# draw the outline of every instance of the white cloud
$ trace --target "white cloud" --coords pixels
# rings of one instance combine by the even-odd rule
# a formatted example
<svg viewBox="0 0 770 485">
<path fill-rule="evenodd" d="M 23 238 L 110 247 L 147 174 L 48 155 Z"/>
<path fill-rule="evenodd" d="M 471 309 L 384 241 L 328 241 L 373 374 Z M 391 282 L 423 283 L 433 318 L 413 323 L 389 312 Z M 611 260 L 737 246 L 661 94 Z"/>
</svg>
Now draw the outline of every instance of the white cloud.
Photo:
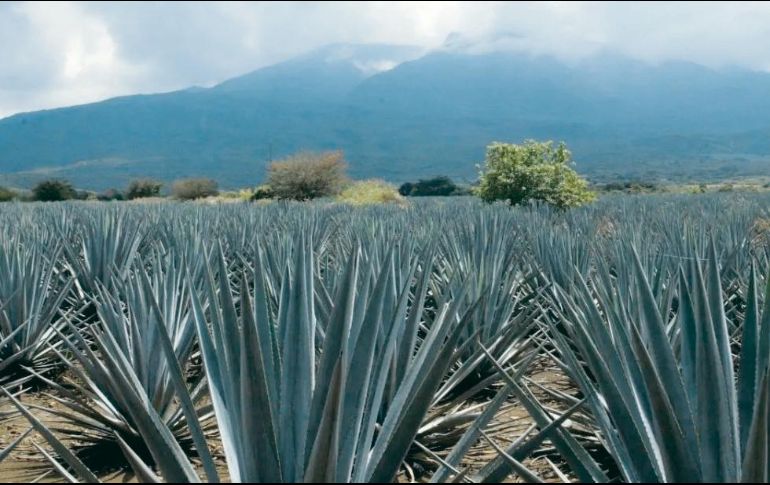
<svg viewBox="0 0 770 485">
<path fill-rule="evenodd" d="M 668 2 L 664 3 L 632 2 L 345 2 L 141 2 L 0 2 L 0 116 L 22 111 L 94 101 L 115 95 L 172 90 L 192 85 L 209 85 L 330 43 L 393 43 L 438 48 L 452 31 L 463 35 L 454 42 L 472 42 L 469 52 L 482 52 L 492 49 L 511 48 L 573 60 L 605 48 L 652 62 L 669 59 L 684 59 L 712 66 L 734 65 L 770 71 L 770 4 L 759 2 Z M 392 68 L 387 58 L 361 67 L 374 70 Z"/>
</svg>

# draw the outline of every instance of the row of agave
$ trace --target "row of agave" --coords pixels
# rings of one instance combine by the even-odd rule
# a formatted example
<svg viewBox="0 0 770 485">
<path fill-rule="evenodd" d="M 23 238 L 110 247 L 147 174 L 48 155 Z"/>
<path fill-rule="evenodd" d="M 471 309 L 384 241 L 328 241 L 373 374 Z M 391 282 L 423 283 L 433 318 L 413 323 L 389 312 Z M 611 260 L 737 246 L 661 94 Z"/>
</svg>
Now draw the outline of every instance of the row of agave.
<svg viewBox="0 0 770 485">
<path fill-rule="evenodd" d="M 35 445 L 60 475 L 71 481 L 98 481 L 104 457 L 121 458 L 142 481 L 219 481 L 224 478 L 213 443 L 221 444 L 228 477 L 234 481 L 388 481 L 415 474 L 410 466 L 419 454 L 430 462 L 430 481 L 500 481 L 513 473 L 530 482 L 542 479 L 523 463 L 546 445 L 559 456 L 556 476 L 584 481 L 767 481 L 770 401 L 767 372 L 770 342 L 770 301 L 760 290 L 769 252 L 763 229 L 767 196 L 610 198 L 593 207 L 563 214 L 544 208 L 515 209 L 466 201 L 420 203 L 408 209 L 305 205 L 201 207 L 168 204 L 140 206 L 39 205 L 7 206 L 0 215 L 0 378 L 5 396 L 49 444 L 48 449 Z M 512 444 L 502 448 L 487 431 L 507 402 L 517 402 L 527 410 L 534 424 Z M 571 393 L 547 389 L 527 377 L 531 363 L 546 360 L 575 385 Z M 482 467 L 470 467 L 464 456 L 479 442 L 488 442 L 499 456 Z M 49 409 L 22 404 L 28 387 L 36 386 L 58 403 Z M 0 452 L 5 459 L 26 434 Z M 578 433 L 572 420 L 586 424 Z"/>
</svg>

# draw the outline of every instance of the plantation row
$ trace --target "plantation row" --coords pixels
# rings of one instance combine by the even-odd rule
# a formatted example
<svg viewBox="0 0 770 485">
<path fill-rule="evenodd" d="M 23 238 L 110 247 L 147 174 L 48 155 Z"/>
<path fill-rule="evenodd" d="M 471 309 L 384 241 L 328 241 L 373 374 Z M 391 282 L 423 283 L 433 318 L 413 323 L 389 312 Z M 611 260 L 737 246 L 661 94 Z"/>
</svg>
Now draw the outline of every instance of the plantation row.
<svg viewBox="0 0 770 485">
<path fill-rule="evenodd" d="M 96 206 L 82 203 L 5 205 L 0 212 L 0 435 L 5 423 L 25 417 L 31 428 L 0 451 L 0 460 L 11 460 L 28 439 L 46 445 L 33 448 L 64 481 L 98 481 L 107 465 L 129 467 L 141 481 L 378 481 L 417 479 L 435 481 L 499 481 L 513 475 L 530 482 L 544 478 L 527 461 L 546 452 L 559 477 L 583 481 L 768 481 L 770 299 L 765 298 L 770 244 L 770 195 L 713 194 L 700 196 L 607 197 L 590 206 L 562 213 L 545 207 L 515 208 L 460 199 L 352 209 L 338 204 L 274 203 L 266 206 L 158 204 Z M 511 444 L 499 448 L 492 430 L 510 403 L 524 407 L 532 425 Z M 547 365 L 572 382 L 568 391 L 541 385 L 530 379 L 532 367 Z M 481 445 L 491 447 L 496 457 L 483 463 L 468 461 L 471 450 Z M 45 391 L 55 403 L 33 407 L 25 400 Z"/>
</svg>

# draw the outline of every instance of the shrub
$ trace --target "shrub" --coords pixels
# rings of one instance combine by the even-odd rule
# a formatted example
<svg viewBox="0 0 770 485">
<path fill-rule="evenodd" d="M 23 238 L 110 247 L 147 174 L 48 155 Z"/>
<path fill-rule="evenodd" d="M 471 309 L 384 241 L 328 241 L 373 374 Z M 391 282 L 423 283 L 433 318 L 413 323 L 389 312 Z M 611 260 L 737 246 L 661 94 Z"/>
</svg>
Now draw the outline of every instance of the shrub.
<svg viewBox="0 0 770 485">
<path fill-rule="evenodd" d="M 16 194 L 13 190 L 0 186 L 0 202 L 4 202 L 13 200 L 16 196 Z"/>
<path fill-rule="evenodd" d="M 719 187 L 718 192 L 731 192 L 735 190 L 735 187 L 733 183 L 728 183 L 723 184 Z"/>
<path fill-rule="evenodd" d="M 340 151 L 318 153 L 303 152 L 271 164 L 268 170 L 268 184 L 272 189 L 274 196 L 279 199 L 307 200 L 321 197 L 337 195 L 341 190 L 347 180 L 345 173 L 346 168 L 343 153 Z"/>
<path fill-rule="evenodd" d="M 172 188 L 172 193 L 175 198 L 182 200 L 191 200 L 218 195 L 218 186 L 216 181 L 206 178 L 192 178 L 174 181 Z"/>
<path fill-rule="evenodd" d="M 254 201 L 259 200 L 271 199 L 275 197 L 275 195 L 272 189 L 269 185 L 264 184 L 257 187 L 252 194 L 250 200 Z"/>
<path fill-rule="evenodd" d="M 76 198 L 77 194 L 71 183 L 65 180 L 52 179 L 40 182 L 32 189 L 33 199 L 39 201 L 62 201 Z"/>
<path fill-rule="evenodd" d="M 114 188 L 111 188 L 97 195 L 95 199 L 102 201 L 120 201 L 125 200 L 124 195 L 118 190 Z"/>
<path fill-rule="evenodd" d="M 486 161 L 481 170 L 479 184 L 475 191 L 480 198 L 485 201 L 505 200 L 513 205 L 535 201 L 542 201 L 559 208 L 576 207 L 595 200 L 596 194 L 589 190 L 587 181 L 581 177 L 570 167 L 572 163 L 571 154 L 563 143 L 555 147 L 552 141 L 540 142 L 528 140 L 521 145 L 494 143 L 487 147 Z"/>
<path fill-rule="evenodd" d="M 707 193 L 708 189 L 707 185 L 704 183 L 700 183 L 698 186 L 693 189 L 693 193 L 698 194 Z"/>
<path fill-rule="evenodd" d="M 162 182 L 148 178 L 143 178 L 131 181 L 126 191 L 126 198 L 130 200 L 149 197 L 157 197 L 160 195 L 160 191 L 163 185 Z"/>
<path fill-rule="evenodd" d="M 348 186 L 338 195 L 336 201 L 356 205 L 381 204 L 391 203 L 404 204 L 405 200 L 398 192 L 395 187 L 381 180 L 373 179 L 369 180 L 357 181 Z"/>
<path fill-rule="evenodd" d="M 646 181 L 627 181 L 625 182 L 613 182 L 603 185 L 600 189 L 607 192 L 616 191 L 620 191 L 632 193 L 642 193 L 655 192 L 659 190 L 657 183 Z"/>
<path fill-rule="evenodd" d="M 416 183 L 412 183 L 408 182 L 403 184 L 399 187 L 399 193 L 404 196 L 446 196 L 467 195 L 469 191 L 457 185 L 447 176 L 439 176 L 428 179 L 421 179 Z"/>
</svg>

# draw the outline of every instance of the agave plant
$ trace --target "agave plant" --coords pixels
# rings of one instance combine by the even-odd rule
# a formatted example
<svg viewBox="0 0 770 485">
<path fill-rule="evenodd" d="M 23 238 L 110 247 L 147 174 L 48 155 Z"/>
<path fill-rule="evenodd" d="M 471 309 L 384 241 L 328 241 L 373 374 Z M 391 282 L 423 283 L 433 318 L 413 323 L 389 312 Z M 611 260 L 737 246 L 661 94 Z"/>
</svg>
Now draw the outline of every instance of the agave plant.
<svg viewBox="0 0 770 485">
<path fill-rule="evenodd" d="M 61 346 L 57 331 L 65 327 L 63 303 L 70 295 L 72 278 L 61 271 L 57 264 L 61 251 L 61 246 L 46 250 L 35 245 L 23 244 L 16 238 L 0 243 L 0 318 L 0 382 L 10 386 L 12 381 L 26 378 L 18 372 L 28 367 L 41 374 L 48 372 L 58 364 L 54 349 Z"/>
<path fill-rule="evenodd" d="M 770 352 L 770 288 L 766 291 L 764 311 L 757 293 L 757 277 L 752 264 L 746 314 L 743 324 L 739 372 L 735 373 L 729 338 L 730 325 L 725 316 L 717 254 L 712 245 L 705 275 L 700 263 L 693 261 L 679 276 L 677 312 L 658 302 L 640 261 L 636 258 L 635 285 L 595 291 L 584 281 L 569 294 L 559 289 L 560 320 L 567 333 L 551 332 L 553 344 L 557 347 L 565 369 L 579 386 L 600 429 L 605 446 L 614 459 L 624 479 L 631 481 L 674 481 L 707 482 L 768 481 L 768 356 Z"/>
<path fill-rule="evenodd" d="M 63 246 L 67 260 L 77 278 L 77 288 L 82 297 L 93 296 L 96 292 L 96 284 L 109 285 L 116 279 L 120 281 L 126 279 L 146 235 L 143 224 L 134 214 L 124 211 L 105 211 L 85 214 L 81 222 L 80 233 L 71 235 L 75 240 L 70 240 Z"/>
<path fill-rule="evenodd" d="M 196 444 L 174 383 L 176 368 L 185 371 L 194 351 L 195 331 L 185 267 L 170 257 L 163 258 L 156 253 L 151 275 L 143 266 L 136 267 L 133 276 L 123 281 L 114 280 L 111 286 L 118 294 L 112 294 L 105 285 L 96 284 L 97 297 L 93 300 L 99 321 L 85 326 L 68 337 L 62 336 L 67 352 L 55 352 L 77 379 L 63 379 L 67 386 L 48 381 L 58 394 L 49 396 L 68 410 L 39 408 L 65 420 L 64 425 L 55 427 L 55 431 L 78 443 L 76 451 L 84 461 L 105 467 L 116 466 L 107 458 L 119 448 L 119 439 L 131 446 L 141 456 L 150 460 L 150 451 L 146 446 L 134 410 L 138 385 L 142 401 L 146 399 L 173 437 L 186 452 L 191 453 Z M 195 408 L 195 416 L 203 428 L 211 423 L 211 406 L 203 404 L 205 382 L 199 373 L 185 380 L 190 389 L 188 399 Z M 174 357 L 171 363 L 161 350 L 165 339 L 170 341 Z"/>
<path fill-rule="evenodd" d="M 462 292 L 454 301 L 443 301 L 424 338 L 416 350 L 391 401 L 383 401 L 395 353 L 396 336 L 418 319 L 407 315 L 410 279 L 400 285 L 396 302 L 384 309 L 389 287 L 394 284 L 389 255 L 371 286 L 358 284 L 362 274 L 372 274 L 372 268 L 361 268 L 361 256 L 358 250 L 349 256 L 342 283 L 333 298 L 333 309 L 320 344 L 320 360 L 316 361 L 317 320 L 314 307 L 313 252 L 305 241 L 294 254 L 294 270 L 284 276 L 278 315 L 270 315 L 258 251 L 252 276 L 255 295 L 253 302 L 243 278 L 238 306 L 222 270 L 218 282 L 209 277 L 209 318 L 195 295 L 193 300 L 202 353 L 231 477 L 236 481 L 391 481 L 395 477 L 432 402 L 433 395 L 456 352 L 464 321 L 462 317 Z M 420 278 L 429 278 L 429 272 L 423 271 Z"/>
</svg>

